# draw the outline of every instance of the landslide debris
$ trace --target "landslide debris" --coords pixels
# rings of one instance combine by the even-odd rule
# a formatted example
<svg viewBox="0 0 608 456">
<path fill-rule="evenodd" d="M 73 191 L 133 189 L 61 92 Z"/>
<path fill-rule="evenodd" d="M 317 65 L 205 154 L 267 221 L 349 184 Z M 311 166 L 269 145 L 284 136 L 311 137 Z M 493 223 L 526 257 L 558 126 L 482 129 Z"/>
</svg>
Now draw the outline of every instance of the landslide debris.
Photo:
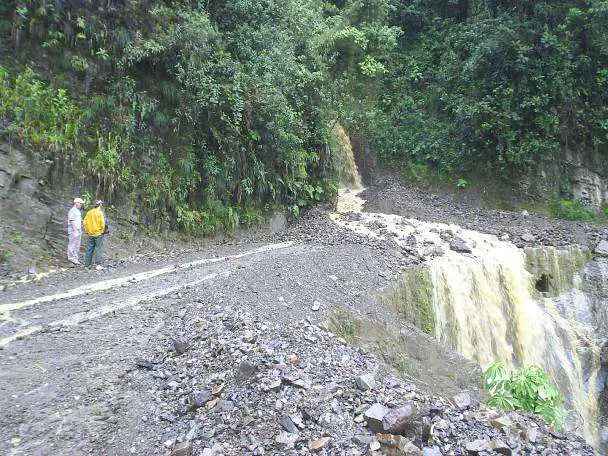
<svg viewBox="0 0 608 456">
<path fill-rule="evenodd" d="M 593 455 L 594 451 L 577 436 L 555 432 L 536 416 L 498 411 L 479 404 L 464 392 L 451 400 L 426 394 L 388 371 L 369 353 L 351 346 L 328 330 L 323 324 L 317 325 L 306 319 L 285 325 L 268 322 L 230 307 L 218 306 L 205 315 L 183 314 L 181 331 L 153 353 L 142 354 L 134 363 L 128 381 L 152 384 L 148 391 L 156 404 L 142 420 L 152 432 L 162 431 L 157 437 L 159 454 L 178 455 L 299 455 L 312 454 L 339 455 L 462 455 L 466 454 L 541 455 Z M 178 350 L 173 340 L 185 342 Z"/>
</svg>

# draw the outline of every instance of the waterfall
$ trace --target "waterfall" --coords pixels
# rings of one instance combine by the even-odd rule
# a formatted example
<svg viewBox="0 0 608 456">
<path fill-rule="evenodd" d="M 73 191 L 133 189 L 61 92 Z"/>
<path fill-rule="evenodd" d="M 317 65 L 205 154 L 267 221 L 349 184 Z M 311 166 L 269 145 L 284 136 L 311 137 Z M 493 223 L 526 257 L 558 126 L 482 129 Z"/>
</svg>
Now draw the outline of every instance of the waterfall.
<svg viewBox="0 0 608 456">
<path fill-rule="evenodd" d="M 342 171 L 341 176 L 341 184 L 344 186 L 351 187 L 355 190 L 360 190 L 362 186 L 361 179 L 354 156 L 350 139 L 342 126 L 339 122 L 334 121 L 331 128 L 332 134 L 336 141 L 341 154 Z"/>
<path fill-rule="evenodd" d="M 513 368 L 534 364 L 543 368 L 554 380 L 572 412 L 569 422 L 570 427 L 581 431 L 587 441 L 597 447 L 608 447 L 608 429 L 599 422 L 605 419 L 606 410 L 600 410 L 599 403 L 604 404 L 606 369 L 602 364 L 601 349 L 608 338 L 608 262 L 604 260 L 593 261 L 589 252 L 574 245 L 562 251 L 548 246 L 523 250 L 494 236 L 449 225 L 425 222 L 396 215 L 363 212 L 364 200 L 358 196 L 361 192 L 360 180 L 348 138 L 340 125 L 336 122 L 332 130 L 344 155 L 345 180 L 352 188 L 340 188 L 336 212 L 330 216 L 337 224 L 370 238 L 390 239 L 410 254 L 425 260 L 423 267 L 405 271 L 402 280 L 380 299 L 410 322 L 417 325 L 446 345 L 485 368 L 499 360 Z M 472 249 L 465 254 L 451 250 L 450 242 L 456 235 Z M 358 217 L 349 217 L 348 212 L 358 212 Z"/>
<path fill-rule="evenodd" d="M 598 304 L 595 296 L 574 288 L 568 289 L 553 298 L 535 289 L 536 278 L 526 269 L 527 261 L 526 253 L 512 246 L 507 245 L 488 250 L 485 255 L 477 258 L 461 255 L 448 255 L 429 262 L 429 268 L 432 285 L 432 305 L 435 316 L 435 337 L 484 368 L 499 360 L 514 368 L 532 364 L 540 365 L 557 383 L 568 404 L 573 408 L 585 438 L 592 444 L 598 445 L 598 385 L 601 362 L 599 341 L 595 340 L 595 327 L 590 324 L 593 319 L 592 309 Z M 565 282 L 581 282 L 581 277 L 576 271 L 570 276 L 556 264 L 578 264 L 583 253 L 577 250 L 560 251 L 548 249 L 537 249 L 547 256 L 561 259 L 545 271 Z M 566 308 L 570 315 L 563 315 Z"/>
</svg>

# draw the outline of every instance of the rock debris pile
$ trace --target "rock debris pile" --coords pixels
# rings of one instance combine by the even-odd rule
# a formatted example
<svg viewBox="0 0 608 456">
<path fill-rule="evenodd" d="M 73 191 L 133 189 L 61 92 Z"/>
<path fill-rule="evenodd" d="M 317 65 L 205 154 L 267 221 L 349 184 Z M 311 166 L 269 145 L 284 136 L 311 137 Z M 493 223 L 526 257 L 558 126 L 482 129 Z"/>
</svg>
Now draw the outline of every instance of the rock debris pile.
<svg viewBox="0 0 608 456">
<path fill-rule="evenodd" d="M 204 315 L 182 315 L 183 331 L 167 342 L 167 351 L 135 359 L 135 377 L 152 376 L 155 387 L 148 392 L 154 396 L 156 406 L 141 420 L 151 426 L 163 427 L 163 435 L 159 436 L 159 453 L 175 456 L 200 455 L 208 456 L 231 455 L 425 455 L 594 455 L 593 450 L 577 437 L 559 434 L 551 430 L 537 417 L 494 410 L 478 404 L 465 392 L 449 400 L 425 395 L 413 385 L 405 383 L 384 370 L 373 356 L 348 344 L 337 335 L 308 319 L 287 325 L 273 325 L 232 309 L 218 307 Z"/>
</svg>

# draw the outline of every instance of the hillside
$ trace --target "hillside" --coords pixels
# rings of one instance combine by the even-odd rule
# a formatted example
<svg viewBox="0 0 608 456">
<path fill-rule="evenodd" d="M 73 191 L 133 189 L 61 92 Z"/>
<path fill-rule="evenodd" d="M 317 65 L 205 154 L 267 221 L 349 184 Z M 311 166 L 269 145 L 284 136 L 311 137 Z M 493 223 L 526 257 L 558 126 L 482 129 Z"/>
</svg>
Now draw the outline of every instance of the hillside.
<svg viewBox="0 0 608 456">
<path fill-rule="evenodd" d="M 0 75 L 2 135 L 5 142 L 25 149 L 39 160 L 51 160 L 55 182 L 70 182 L 74 192 L 136 207 L 135 218 L 159 229 L 179 229 L 198 236 L 257 223 L 269 210 L 277 207 L 296 217 L 301 207 L 334 197 L 340 160 L 330 133 L 332 123 L 339 118 L 359 149 L 370 151 L 385 165 L 403 170 L 409 178 L 424 183 L 437 179 L 465 186 L 477 179 L 498 179 L 515 192 L 542 200 L 573 199 L 597 213 L 606 205 L 606 162 L 608 79 L 608 7 L 604 1 L 576 2 L 476 1 L 426 2 L 387 0 L 364 2 L 333 1 L 198 2 L 149 0 L 6 1 L 0 7 Z"/>
</svg>

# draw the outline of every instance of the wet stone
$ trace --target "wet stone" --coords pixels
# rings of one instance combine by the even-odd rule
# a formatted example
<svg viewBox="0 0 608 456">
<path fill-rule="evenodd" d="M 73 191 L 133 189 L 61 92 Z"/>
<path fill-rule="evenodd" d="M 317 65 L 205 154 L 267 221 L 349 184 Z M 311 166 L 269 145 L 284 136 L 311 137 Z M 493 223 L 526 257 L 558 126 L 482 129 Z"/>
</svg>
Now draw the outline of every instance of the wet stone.
<svg viewBox="0 0 608 456">
<path fill-rule="evenodd" d="M 281 417 L 280 422 L 281 426 L 288 432 L 290 433 L 297 434 L 299 431 L 297 427 L 293 421 L 289 416 L 285 415 Z"/>
<path fill-rule="evenodd" d="M 248 361 L 243 361 L 237 366 L 236 378 L 239 383 L 244 382 L 252 377 L 256 374 L 257 370 L 255 365 Z"/>
<path fill-rule="evenodd" d="M 192 444 L 190 441 L 186 441 L 177 445 L 171 452 L 171 456 L 190 456 L 192 453 Z"/>
<path fill-rule="evenodd" d="M 211 399 L 212 395 L 211 391 L 196 391 L 191 393 L 188 399 L 190 404 L 193 408 L 197 408 L 201 407 L 207 403 Z"/>
<path fill-rule="evenodd" d="M 375 403 L 366 411 L 364 415 L 367 421 L 368 427 L 373 431 L 379 433 L 383 432 L 384 429 L 383 424 L 383 419 L 385 415 L 389 412 L 389 409 L 379 403 Z"/>
<path fill-rule="evenodd" d="M 186 340 L 181 338 L 173 338 L 171 342 L 172 346 L 172 348 L 175 352 L 177 355 L 181 355 L 185 353 L 188 349 L 188 344 Z"/>
<path fill-rule="evenodd" d="M 401 434 L 412 430 L 413 425 L 420 417 L 419 409 L 412 404 L 406 404 L 406 405 L 390 411 L 382 418 L 382 425 L 385 432 L 392 434 Z"/>
<path fill-rule="evenodd" d="M 472 250 L 470 246 L 462 239 L 458 237 L 455 237 L 450 243 L 449 245 L 451 250 L 461 253 L 472 253 Z"/>
<path fill-rule="evenodd" d="M 155 364 L 151 361 L 143 358 L 135 358 L 135 365 L 138 367 L 144 368 L 149 370 L 153 369 L 154 365 Z"/>
<path fill-rule="evenodd" d="M 376 388 L 376 382 L 372 373 L 366 373 L 368 374 L 363 374 L 356 377 L 356 383 L 358 388 L 363 391 L 371 390 Z"/>
</svg>

